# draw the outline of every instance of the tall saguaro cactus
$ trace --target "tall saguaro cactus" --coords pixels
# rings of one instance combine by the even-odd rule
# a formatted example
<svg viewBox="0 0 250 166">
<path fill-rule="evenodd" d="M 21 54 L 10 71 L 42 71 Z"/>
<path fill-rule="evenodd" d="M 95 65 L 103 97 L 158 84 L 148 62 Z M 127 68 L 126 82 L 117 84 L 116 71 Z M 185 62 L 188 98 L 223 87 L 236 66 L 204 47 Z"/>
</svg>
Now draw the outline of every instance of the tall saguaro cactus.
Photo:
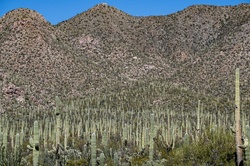
<svg viewBox="0 0 250 166">
<path fill-rule="evenodd" d="M 91 166 L 96 166 L 96 135 L 94 132 L 91 137 Z"/>
<path fill-rule="evenodd" d="M 198 100 L 198 104 L 197 113 L 197 121 L 196 134 L 196 139 L 197 141 L 199 136 L 200 130 L 200 100 Z"/>
<path fill-rule="evenodd" d="M 61 119 L 60 110 L 59 106 L 60 100 L 58 96 L 56 96 L 56 145 L 59 145 L 60 141 L 60 129 Z"/>
<path fill-rule="evenodd" d="M 149 160 L 153 161 L 151 160 L 153 160 L 154 149 L 153 145 L 154 147 L 154 140 L 153 142 L 154 134 L 154 124 L 153 126 L 154 122 L 154 114 L 151 114 L 150 117 L 150 123 L 151 127 L 150 134 L 150 139 L 149 154 Z"/>
<path fill-rule="evenodd" d="M 237 68 L 236 71 L 235 89 L 235 133 L 236 146 L 237 162 L 237 166 L 242 165 L 243 163 L 243 150 L 238 146 L 241 145 L 242 145 L 242 134 L 241 130 L 240 113 L 240 79 L 239 68 Z"/>
<path fill-rule="evenodd" d="M 27 148 L 33 151 L 33 166 L 38 166 L 39 156 L 39 132 L 38 121 L 34 121 L 34 126 L 33 137 L 35 138 L 30 137 L 30 145 L 27 146 Z"/>
</svg>

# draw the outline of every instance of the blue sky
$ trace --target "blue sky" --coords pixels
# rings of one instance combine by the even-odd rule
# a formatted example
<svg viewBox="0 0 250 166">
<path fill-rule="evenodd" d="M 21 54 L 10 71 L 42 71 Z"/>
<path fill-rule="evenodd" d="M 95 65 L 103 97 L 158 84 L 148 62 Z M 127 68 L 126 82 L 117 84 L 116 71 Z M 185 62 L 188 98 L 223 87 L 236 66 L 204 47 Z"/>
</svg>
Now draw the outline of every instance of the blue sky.
<svg viewBox="0 0 250 166">
<path fill-rule="evenodd" d="M 87 10 L 97 4 L 104 3 L 104 2 L 125 12 L 131 15 L 138 16 L 161 15 L 165 15 L 173 13 L 182 10 L 187 7 L 193 5 L 198 4 L 219 5 L 217 6 L 228 5 L 236 5 L 242 3 L 250 3 L 250 0 L 176 0 L 172 1 L 168 0 L 0 0 L 0 17 L 1 17 L 10 10 L 22 7 L 31 9 L 35 10 L 44 16 L 46 20 L 53 24 L 56 24 L 62 21 L 69 19 L 77 14 Z"/>
</svg>

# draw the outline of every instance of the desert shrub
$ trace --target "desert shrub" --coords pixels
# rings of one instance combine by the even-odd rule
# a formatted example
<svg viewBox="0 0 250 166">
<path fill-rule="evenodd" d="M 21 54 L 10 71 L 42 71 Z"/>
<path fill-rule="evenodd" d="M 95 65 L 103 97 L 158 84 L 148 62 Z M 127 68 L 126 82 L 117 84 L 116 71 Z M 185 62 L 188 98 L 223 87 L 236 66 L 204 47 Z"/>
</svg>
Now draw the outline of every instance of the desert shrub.
<svg viewBox="0 0 250 166">
<path fill-rule="evenodd" d="M 233 134 L 229 131 L 223 131 L 222 129 L 212 130 L 208 129 L 203 133 L 198 140 L 194 140 L 189 144 L 180 146 L 173 150 L 169 152 L 167 157 L 166 157 L 168 165 L 205 165 L 203 164 L 210 165 L 235 165 L 235 143 Z"/>
</svg>

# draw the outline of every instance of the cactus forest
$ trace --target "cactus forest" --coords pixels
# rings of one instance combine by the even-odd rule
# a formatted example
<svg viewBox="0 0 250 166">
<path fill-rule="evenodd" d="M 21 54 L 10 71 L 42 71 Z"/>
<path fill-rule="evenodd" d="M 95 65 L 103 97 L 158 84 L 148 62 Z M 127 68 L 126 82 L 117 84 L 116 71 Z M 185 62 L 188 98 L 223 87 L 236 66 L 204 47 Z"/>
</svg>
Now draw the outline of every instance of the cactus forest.
<svg viewBox="0 0 250 166">
<path fill-rule="evenodd" d="M 46 110 L 42 109 L 18 109 L 14 112 L 10 113 L 4 112 L 0 117 L 0 140 L 1 144 L 0 163 L 1 166 L 17 166 L 21 165 L 46 166 L 76 166 L 89 165 L 94 166 L 98 165 L 117 166 L 152 166 L 175 165 L 232 165 L 246 163 L 250 162 L 248 140 L 250 136 L 249 117 L 243 109 L 240 113 L 240 90 L 239 86 L 240 82 L 239 69 L 236 69 L 235 92 L 235 110 L 222 110 L 218 103 L 212 103 L 203 98 L 198 99 L 193 102 L 194 107 L 187 110 L 185 105 L 179 107 L 177 112 L 173 106 L 165 107 L 150 107 L 147 102 L 146 92 L 152 89 L 159 92 L 159 94 L 164 93 L 166 87 L 160 84 L 150 84 L 147 88 L 141 89 L 141 96 L 135 96 L 131 99 L 126 99 L 130 96 L 116 94 L 109 96 L 101 96 L 92 98 L 63 100 L 55 96 L 55 108 Z M 139 101 L 137 100 L 145 97 L 145 101 Z M 129 107 L 130 103 L 134 106 Z M 116 105 L 116 100 L 119 105 Z"/>
</svg>

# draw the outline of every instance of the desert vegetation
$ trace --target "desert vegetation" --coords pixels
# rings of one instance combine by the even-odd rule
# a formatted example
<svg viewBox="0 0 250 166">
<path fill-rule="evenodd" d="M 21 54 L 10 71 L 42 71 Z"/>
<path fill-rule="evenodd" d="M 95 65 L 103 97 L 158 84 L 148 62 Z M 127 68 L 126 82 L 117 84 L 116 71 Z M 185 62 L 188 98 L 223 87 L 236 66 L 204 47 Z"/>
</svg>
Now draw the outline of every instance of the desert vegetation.
<svg viewBox="0 0 250 166">
<path fill-rule="evenodd" d="M 194 101 L 196 106 L 187 110 L 184 106 L 181 109 L 173 111 L 173 108 L 163 107 L 158 104 L 150 108 L 148 103 L 142 100 L 143 96 L 130 96 L 136 105 L 132 107 L 126 102 L 119 103 L 119 94 L 111 96 L 102 96 L 91 98 L 79 99 L 61 100 L 56 96 L 55 101 L 56 105 L 54 109 L 46 110 L 43 109 L 17 110 L 11 114 L 5 113 L 1 115 L 1 130 L 0 134 L 1 148 L 1 153 L 0 157 L 2 165 L 124 165 L 235 165 L 236 159 L 236 149 L 247 149 L 248 145 L 247 143 L 249 128 L 248 114 L 244 111 L 240 114 L 238 105 L 240 105 L 239 96 L 239 71 L 237 68 L 236 73 L 236 93 L 235 102 L 237 113 L 220 110 L 218 105 L 215 109 L 205 106 L 213 103 L 206 103 L 201 100 Z M 161 93 L 156 89 L 167 90 L 158 85 L 150 85 L 144 89 L 144 93 Z M 240 139 L 244 139 L 244 144 L 234 141 L 238 139 L 233 134 L 242 130 L 243 135 L 240 132 Z M 242 152 L 241 157 L 242 163 L 244 157 Z M 123 94 L 124 99 L 129 96 Z M 147 109 L 142 108 L 143 103 Z M 141 91 L 138 95 L 144 95 Z M 112 106 L 109 102 L 113 102 Z"/>
<path fill-rule="evenodd" d="M 232 115 L 217 110 L 217 112 L 207 112 L 205 107 L 200 101 L 196 101 L 197 107 L 190 111 L 180 110 L 176 112 L 168 108 L 164 109 L 160 108 L 152 110 L 146 110 L 136 109 L 126 110 L 122 107 L 115 109 L 109 108 L 103 100 L 93 99 L 90 101 L 79 100 L 79 101 L 62 102 L 57 99 L 57 105 L 55 110 L 19 110 L 9 115 L 6 113 L 1 116 L 1 131 L 0 139 L 2 144 L 1 163 L 8 165 L 18 164 L 21 165 L 32 165 L 32 161 L 41 165 L 54 165 L 58 164 L 69 165 L 94 165 L 93 163 L 105 163 L 109 165 L 176 165 L 174 164 L 182 165 L 186 164 L 193 165 L 209 164 L 213 165 L 228 164 L 234 165 L 235 161 L 235 148 L 234 137 L 230 130 L 230 124 L 233 124 Z M 104 106 L 100 106 L 103 101 Z"/>
<path fill-rule="evenodd" d="M 172 165 L 234 165 L 242 162 L 249 157 L 248 139 L 249 135 L 249 116 L 247 112 L 250 108 L 249 88 L 250 84 L 249 57 L 249 12 L 250 8 L 249 4 L 243 4 L 236 6 L 192 6 L 182 11 L 166 16 L 134 17 L 108 5 L 101 4 L 56 25 L 52 25 L 44 19 L 42 15 L 33 10 L 20 8 L 9 12 L 0 19 L 0 141 L 0 165 L 54 165 Z M 235 81 L 235 70 L 240 67 L 240 82 Z M 234 93 L 235 89 L 240 89 L 240 93 Z M 233 100 L 237 96 L 237 103 Z M 236 82 L 239 87 L 235 88 Z"/>
</svg>

